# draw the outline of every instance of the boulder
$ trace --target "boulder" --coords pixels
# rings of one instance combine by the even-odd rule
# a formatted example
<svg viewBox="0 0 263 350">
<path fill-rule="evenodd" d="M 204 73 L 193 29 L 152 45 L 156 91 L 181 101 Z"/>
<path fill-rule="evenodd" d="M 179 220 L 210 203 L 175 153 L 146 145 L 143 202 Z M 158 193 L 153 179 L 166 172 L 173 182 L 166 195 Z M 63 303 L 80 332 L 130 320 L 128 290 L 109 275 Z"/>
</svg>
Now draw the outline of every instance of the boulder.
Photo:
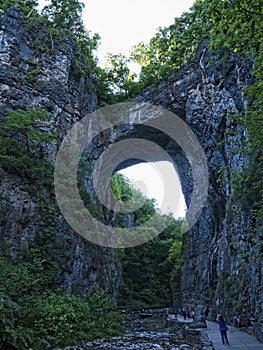
<svg viewBox="0 0 263 350">
<path fill-rule="evenodd" d="M 192 329 L 207 328 L 206 319 L 204 316 L 200 316 L 198 317 L 188 324 L 188 326 L 191 330 Z"/>
</svg>

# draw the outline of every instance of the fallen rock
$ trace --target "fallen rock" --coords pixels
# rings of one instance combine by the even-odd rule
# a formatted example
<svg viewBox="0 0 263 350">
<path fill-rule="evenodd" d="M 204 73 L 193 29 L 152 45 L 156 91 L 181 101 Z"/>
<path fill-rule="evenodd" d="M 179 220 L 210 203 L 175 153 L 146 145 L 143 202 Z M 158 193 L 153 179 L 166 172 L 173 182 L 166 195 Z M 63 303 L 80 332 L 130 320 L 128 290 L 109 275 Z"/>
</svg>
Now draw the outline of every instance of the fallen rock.
<svg viewBox="0 0 263 350">
<path fill-rule="evenodd" d="M 204 316 L 199 316 L 201 317 L 198 317 L 188 324 L 188 326 L 190 329 L 194 329 L 207 328 L 206 319 Z"/>
</svg>

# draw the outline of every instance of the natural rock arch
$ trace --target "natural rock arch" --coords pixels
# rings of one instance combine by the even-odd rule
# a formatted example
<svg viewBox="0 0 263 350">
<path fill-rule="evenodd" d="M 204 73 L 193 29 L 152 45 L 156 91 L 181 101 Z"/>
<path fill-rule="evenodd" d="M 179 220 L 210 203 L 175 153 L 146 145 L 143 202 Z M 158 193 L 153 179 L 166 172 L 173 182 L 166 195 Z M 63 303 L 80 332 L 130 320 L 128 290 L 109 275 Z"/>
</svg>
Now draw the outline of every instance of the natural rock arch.
<svg viewBox="0 0 263 350">
<path fill-rule="evenodd" d="M 230 179 L 220 180 L 220 173 L 226 166 L 238 171 L 244 160 L 242 154 L 233 155 L 233 142 L 239 142 L 239 135 L 233 136 L 229 138 L 228 133 L 236 127 L 227 117 L 231 113 L 235 114 L 244 110 L 246 103 L 243 98 L 242 89 L 250 83 L 253 78 L 251 74 L 252 61 L 242 62 L 237 55 L 231 57 L 229 64 L 223 64 L 219 54 L 215 55 L 215 63 L 211 65 L 210 60 L 212 53 L 208 51 L 207 41 L 199 47 L 196 58 L 193 62 L 170 78 L 157 86 L 147 88 L 137 101 L 146 101 L 165 108 L 179 115 L 194 132 L 202 146 L 206 156 L 209 172 L 209 185 L 208 196 L 202 212 L 197 222 L 185 236 L 183 249 L 184 259 L 181 282 L 181 292 L 182 302 L 194 305 L 198 312 L 205 313 L 212 319 L 219 310 L 224 310 L 229 318 L 234 317 L 236 311 L 233 303 L 228 301 L 234 293 L 242 306 L 243 300 L 249 300 L 249 307 L 246 303 L 246 313 L 242 316 L 247 319 L 250 314 L 262 314 L 259 304 L 256 302 L 255 295 L 259 296 L 261 274 L 259 270 L 255 275 L 251 273 L 250 280 L 251 292 L 233 287 L 228 293 L 225 287 L 226 276 L 238 274 L 239 267 L 241 263 L 237 254 L 233 250 L 233 246 L 238 246 L 243 239 L 242 225 L 246 225 L 246 215 L 240 202 L 240 213 L 233 222 L 227 210 L 233 189 Z M 143 129 L 145 127 L 132 128 L 124 123 L 121 130 L 115 131 L 115 137 L 109 137 L 110 142 L 131 137 L 141 137 L 146 138 L 162 146 L 175 162 L 180 179 L 187 207 L 191 199 L 191 192 L 193 188 L 193 181 L 190 166 L 180 147 L 163 135 Z M 121 164 L 119 168 L 131 165 L 139 161 L 132 159 Z M 255 330 L 260 336 L 260 326 L 256 326 Z M 247 273 L 253 269 L 252 265 L 247 267 Z"/>
<path fill-rule="evenodd" d="M 166 81 L 161 82 L 158 86 L 147 88 L 137 101 L 146 101 L 165 108 L 180 116 L 194 132 L 203 148 L 207 158 L 209 173 L 209 189 L 206 204 L 196 224 L 186 235 L 184 243 L 184 266 L 182 272 L 182 301 L 196 306 L 197 311 L 206 311 L 211 318 L 219 308 L 230 316 L 240 312 L 244 318 L 252 314 L 254 329 L 262 339 L 262 298 L 260 293 L 262 280 L 262 262 L 254 260 L 246 265 L 245 272 L 249 285 L 236 285 L 231 281 L 225 286 L 226 279 L 232 276 L 241 281 L 242 261 L 239 256 L 240 251 L 250 257 L 254 247 L 248 240 L 243 228 L 248 224 L 249 216 L 240 202 L 241 214 L 230 218 L 226 208 L 233 189 L 229 177 L 223 182 L 218 181 L 218 172 L 226 165 L 237 171 L 244 160 L 242 154 L 232 155 L 233 142 L 239 142 L 239 136 L 228 137 L 227 132 L 235 127 L 227 117 L 228 113 L 236 113 L 244 110 L 246 102 L 242 99 L 242 89 L 252 81 L 251 67 L 252 61 L 243 62 L 236 56 L 232 56 L 227 63 L 223 62 L 220 54 L 214 55 L 214 63 L 210 64 L 211 54 L 205 41 L 199 48 L 195 60 Z M 92 75 L 79 78 L 74 74 L 74 44 L 70 42 L 62 42 L 55 45 L 52 57 L 47 53 L 38 53 L 33 49 L 34 33 L 28 33 L 23 25 L 21 9 L 8 9 L 6 15 L 1 16 L 1 44 L 5 54 L 1 55 L 0 66 L 2 107 L 11 109 L 44 108 L 51 114 L 50 131 L 56 131 L 61 140 L 71 125 L 96 109 L 96 97 L 92 88 Z M 69 291 L 78 292 L 85 290 L 93 280 L 100 280 L 101 284 L 114 295 L 120 283 L 120 276 L 116 261 L 117 257 L 115 250 L 105 249 L 100 251 L 98 247 L 90 245 L 72 232 L 61 217 L 54 217 L 57 221 L 57 239 L 64 243 L 63 250 L 68 252 L 70 258 L 57 282 L 65 285 Z M 11 256 L 15 261 L 29 235 L 33 237 L 41 227 L 39 227 L 38 198 L 30 189 L 30 184 L 25 184 L 17 174 L 11 175 L 1 169 L 1 195 L 2 201 L 0 230 L 1 248 L 4 240 L 12 242 Z M 187 206 L 190 202 L 192 187 L 190 168 L 177 146 L 159 135 L 142 129 L 131 130 L 123 125 L 119 138 L 124 138 L 125 134 L 142 136 L 162 145 L 176 162 Z M 39 75 L 34 83 L 29 82 L 24 78 L 33 71 L 29 61 L 40 62 Z M 57 144 L 47 145 L 46 153 L 49 159 L 55 160 Z M 21 225 L 22 217 L 25 213 L 30 215 L 26 226 Z M 233 298 L 242 306 L 240 310 L 235 309 Z M 93 149 L 99 152 L 99 144 Z M 129 161 L 121 166 L 129 166 Z M 103 135 L 108 144 L 107 135 Z"/>
</svg>

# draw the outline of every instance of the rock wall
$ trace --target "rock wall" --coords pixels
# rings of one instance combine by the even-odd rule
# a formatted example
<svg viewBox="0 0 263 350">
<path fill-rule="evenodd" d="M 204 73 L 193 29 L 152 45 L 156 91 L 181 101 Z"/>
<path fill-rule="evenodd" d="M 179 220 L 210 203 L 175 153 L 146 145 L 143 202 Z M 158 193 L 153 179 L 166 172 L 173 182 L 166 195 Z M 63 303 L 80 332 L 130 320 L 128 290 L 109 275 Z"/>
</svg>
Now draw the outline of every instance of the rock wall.
<svg viewBox="0 0 263 350">
<path fill-rule="evenodd" d="M 221 179 L 222 169 L 228 168 L 238 171 L 243 168 L 246 163 L 246 158 L 234 149 L 246 136 L 245 130 L 240 129 L 237 135 L 232 132 L 238 127 L 228 118 L 228 114 L 242 112 L 246 107 L 246 102 L 243 97 L 242 89 L 251 83 L 254 79 L 251 72 L 252 60 L 242 62 L 239 57 L 234 55 L 226 62 L 222 54 L 212 54 L 208 49 L 208 42 L 203 42 L 200 46 L 194 61 L 157 86 L 146 89 L 139 100 L 152 102 L 176 113 L 188 124 L 197 136 L 206 155 L 209 171 L 209 191 L 205 206 L 199 219 L 192 229 L 185 235 L 183 252 L 184 262 L 182 273 L 181 302 L 195 307 L 198 312 L 206 314 L 210 319 L 214 319 L 218 312 L 225 314 L 228 320 L 241 327 L 250 327 L 262 342 L 263 336 L 262 280 L 263 280 L 262 247 L 260 238 L 250 231 L 253 226 L 250 210 L 245 203 L 233 199 L 233 185 L 230 178 L 226 173 Z M 177 165 L 183 192 L 188 206 L 191 198 L 192 181 L 189 170 L 181 154 L 176 153 L 168 147 L 168 151 Z"/>
<path fill-rule="evenodd" d="M 51 37 L 43 25 L 33 21 L 30 25 L 25 25 L 21 8 L 10 8 L 0 19 L 0 102 L 1 114 L 5 109 L 20 110 L 43 108 L 49 112 L 50 118 L 46 132 L 55 131 L 58 135 L 58 141 L 46 144 L 45 156 L 49 161 L 54 162 L 59 144 L 68 129 L 82 117 L 96 108 L 96 98 L 91 76 L 88 66 L 85 77 L 77 73 L 75 56 L 76 48 L 74 41 L 65 37 L 61 41 Z M 56 282 L 63 285 L 72 292 L 83 292 L 92 282 L 96 281 L 113 295 L 116 295 L 120 279 L 120 270 L 117 264 L 117 251 L 93 245 L 82 239 L 70 229 L 57 209 L 53 189 L 31 184 L 25 178 L 21 178 L 17 168 L 17 174 L 10 174 L 1 168 L 0 211 L 0 248 L 15 261 L 19 258 L 33 237 L 46 234 L 50 241 L 51 251 L 58 266 L 60 271 Z M 48 237 L 48 222 L 43 222 L 43 201 L 45 205 L 45 213 L 50 205 L 53 235 Z"/>
<path fill-rule="evenodd" d="M 177 114 L 190 126 L 198 138 L 206 155 L 209 169 L 209 191 L 205 206 L 196 224 L 184 237 L 184 264 L 182 272 L 182 303 L 194 306 L 198 313 L 205 313 L 211 320 L 217 312 L 225 313 L 228 319 L 242 326 L 250 326 L 262 341 L 263 302 L 262 287 L 263 268 L 260 240 L 255 238 L 249 230 L 252 225 L 250 211 L 246 204 L 232 200 L 233 187 L 227 174 L 222 182 L 219 177 L 222 167 L 240 169 L 247 162 L 242 154 L 233 155 L 233 148 L 246 133 L 241 129 L 239 135 L 229 136 L 236 127 L 227 117 L 229 113 L 238 113 L 246 107 L 242 92 L 243 87 L 249 85 L 253 79 L 251 72 L 252 61 L 241 62 L 237 56 L 232 56 L 227 63 L 220 54 L 213 55 L 213 64 L 210 60 L 212 55 L 207 48 L 208 43 L 204 42 L 199 48 L 194 61 L 157 86 L 147 88 L 139 100 L 151 102 Z M 57 42 L 38 24 L 31 23 L 31 29 L 26 29 L 20 9 L 10 9 L 0 20 L 0 78 L 1 110 L 12 109 L 45 108 L 50 114 L 49 131 L 56 131 L 60 140 L 74 123 L 96 108 L 96 99 L 89 70 L 85 76 L 78 74 L 74 63 L 75 44 L 67 38 Z M 51 211 L 51 216 L 56 232 L 52 237 L 53 253 L 62 270 L 57 277 L 57 283 L 63 284 L 72 292 L 81 292 L 92 282 L 97 281 L 115 296 L 120 282 L 120 270 L 117 263 L 117 251 L 89 244 L 71 231 L 60 213 Z M 17 174 L 12 175 L 1 169 L 1 187 L 0 228 L 1 248 L 15 260 L 27 245 L 29 240 L 46 230 L 46 223 L 42 221 L 41 197 L 53 209 L 56 205 L 54 196 L 50 190 L 45 188 L 37 189 L 20 177 L 18 168 Z M 125 119 L 122 126 L 101 137 L 92 151 L 94 161 L 101 151 L 114 142 L 129 137 L 148 139 L 162 146 L 173 159 L 177 167 L 186 203 L 190 203 L 193 187 L 193 181 L 190 166 L 180 147 L 158 131 L 150 130 L 141 125 L 130 125 Z M 55 142 L 46 146 L 46 157 L 53 162 L 59 145 Z M 134 160 L 121 165 L 129 166 Z M 90 179 L 86 178 L 87 185 Z"/>
</svg>

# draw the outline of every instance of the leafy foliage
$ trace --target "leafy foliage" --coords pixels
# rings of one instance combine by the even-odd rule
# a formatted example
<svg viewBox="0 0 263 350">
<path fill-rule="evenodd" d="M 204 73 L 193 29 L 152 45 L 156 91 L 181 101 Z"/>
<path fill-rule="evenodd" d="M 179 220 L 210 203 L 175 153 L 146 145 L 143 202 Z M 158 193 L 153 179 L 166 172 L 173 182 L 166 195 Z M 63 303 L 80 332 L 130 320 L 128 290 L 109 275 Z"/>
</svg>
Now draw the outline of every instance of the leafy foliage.
<svg viewBox="0 0 263 350">
<path fill-rule="evenodd" d="M 9 7 L 21 7 L 22 10 L 26 17 L 27 18 L 37 15 L 37 11 L 36 9 L 38 5 L 38 1 L 36 0 L 8 0 L 6 1 L 2 1 L 0 4 L 0 13 L 5 13 L 6 11 Z"/>
<path fill-rule="evenodd" d="M 121 296 L 120 303 L 125 307 L 132 307 L 136 308 L 145 307 L 162 307 L 173 304 L 173 300 L 174 276 L 178 276 L 182 263 L 180 258 L 182 237 L 181 234 L 181 221 L 172 220 L 171 224 L 160 235 L 144 244 L 133 248 L 127 248 L 123 251 L 122 262 L 124 284 L 121 291 Z"/>
<path fill-rule="evenodd" d="M 37 334 L 37 338 L 42 339 L 46 339 L 49 343 L 62 345 L 75 344 L 104 336 L 109 336 L 113 334 L 118 334 L 122 332 L 122 328 L 119 322 L 121 317 L 112 309 L 116 307 L 103 290 L 100 290 L 96 284 L 93 284 L 84 297 L 61 292 L 46 292 L 39 301 L 40 306 L 34 322 Z"/>
<path fill-rule="evenodd" d="M 164 307 L 173 303 L 172 296 L 172 290 L 176 280 L 178 288 L 180 270 L 182 263 L 180 256 L 182 247 L 181 220 L 176 220 L 172 217 L 168 217 L 170 224 L 161 234 L 144 244 L 136 247 L 123 249 L 121 255 L 122 270 L 124 283 L 122 287 L 119 303 L 123 307 L 135 308 L 148 307 Z M 117 173 L 112 176 L 112 190 L 118 200 L 125 201 L 133 199 L 137 204 L 144 203 L 132 214 L 133 220 L 133 226 L 135 226 L 148 222 L 151 217 L 157 213 L 154 200 L 146 199 L 140 192 L 135 190 L 126 178 Z M 125 215 L 118 215 L 116 224 L 125 227 Z M 147 232 L 155 233 L 155 227 L 148 227 Z M 159 212 L 160 217 L 166 217 Z M 147 233 L 142 231 L 141 234 Z"/>
<path fill-rule="evenodd" d="M 246 112 L 236 117 L 237 124 L 242 126 L 246 132 L 241 148 L 237 152 L 242 152 L 248 157 L 248 166 L 233 177 L 236 199 L 241 199 L 253 213 L 256 226 L 262 215 L 262 125 L 262 113 L 263 91 L 262 87 L 263 37 L 262 4 L 260 0 L 197 0 L 190 11 L 175 19 L 174 23 L 168 27 L 160 28 L 148 44 L 140 43 L 132 49 L 131 59 L 142 66 L 139 83 L 135 83 L 135 76 L 131 75 L 128 66 L 130 59 L 120 55 L 109 54 L 107 67 L 103 69 L 98 67 L 93 52 L 98 46 L 99 37 L 96 33 L 92 38 L 84 26 L 81 17 L 83 5 L 77 0 L 52 0 L 44 9 L 41 15 L 36 12 L 37 0 L 8 0 L 0 4 L 1 14 L 10 6 L 21 6 L 27 27 L 42 29 L 43 33 L 34 43 L 37 50 L 42 51 L 47 49 L 47 41 L 52 46 L 54 39 L 59 41 L 68 36 L 76 42 L 74 73 L 80 77 L 95 75 L 95 88 L 100 106 L 121 101 L 131 98 L 143 88 L 168 77 L 193 58 L 198 44 L 207 36 L 210 40 L 212 49 L 224 51 L 227 57 L 234 52 L 244 58 L 253 57 L 256 82 L 244 92 L 249 105 Z M 54 346 L 72 344 L 106 335 L 117 334 L 121 331 L 119 315 L 114 312 L 114 303 L 95 284 L 88 290 L 85 296 L 75 296 L 60 290 L 51 290 L 58 267 L 54 261 L 52 266 L 50 242 L 54 243 L 56 228 L 54 220 L 54 211 L 45 204 L 45 214 L 50 211 L 51 215 L 45 215 L 43 221 L 43 234 L 37 234 L 23 261 L 12 265 L 9 260 L 4 258 L 0 259 L 0 346 L 4 349 L 27 349 L 32 346 L 37 349 L 39 339 L 45 339 Z M 171 282 L 173 287 L 179 285 L 181 263 L 181 244 L 180 222 L 171 219 L 171 225 L 160 235 L 142 246 L 121 250 L 124 283 L 119 302 L 126 307 L 157 306 L 170 305 L 172 301 Z M 12 173 L 19 169 L 20 175 L 31 180 L 44 182 L 52 173 L 50 166 L 44 159 L 42 150 L 45 143 L 54 140 L 55 135 L 41 130 L 48 117 L 46 112 L 39 110 L 7 111 L 1 117 L 0 141 L 1 153 L 0 158 L 1 166 Z M 139 200 L 140 194 L 132 190 L 125 180 L 117 174 L 112 180 L 112 187 L 117 199 L 125 201 L 130 199 Z M 133 222 L 136 226 L 146 221 L 157 212 L 153 201 L 146 199 L 143 206 L 133 213 Z M 81 189 L 83 198 L 96 218 L 102 218 L 102 211 L 93 203 L 89 194 Z M 33 83 L 39 72 L 37 67 L 26 77 L 27 83 Z M 125 216 L 117 216 L 117 226 L 125 227 Z M 154 226 L 150 230 L 155 231 Z"/>
<path fill-rule="evenodd" d="M 106 57 L 106 67 L 103 69 L 99 67 L 97 69 L 96 91 L 98 95 L 98 103 L 100 107 L 105 105 L 110 104 L 126 101 L 134 97 L 138 94 L 139 90 L 139 84 L 135 81 L 136 77 L 136 73 L 131 73 L 128 64 L 130 61 L 130 59 L 121 54 L 116 55 L 109 53 Z"/>
<path fill-rule="evenodd" d="M 93 52 L 98 46 L 100 37 L 97 33 L 91 36 L 89 31 L 85 27 L 82 20 L 82 11 L 85 5 L 77 0 L 51 0 L 49 4 L 42 9 L 41 18 L 48 20 L 48 30 L 51 34 L 57 36 L 61 39 L 72 38 L 76 43 L 76 47 L 74 67 L 75 73 L 80 76 L 89 76 L 90 71 L 96 71 L 97 63 L 95 58 Z"/>
<path fill-rule="evenodd" d="M 50 184 L 52 180 L 52 167 L 45 159 L 45 150 L 46 144 L 56 139 L 56 135 L 48 131 L 48 114 L 44 110 L 36 109 L 24 111 L 20 110 L 12 111 L 8 110 L 1 114 L 0 145 L 2 153 L 0 157 L 1 167 L 10 172 L 16 172 L 19 168 L 19 175 L 30 183 L 41 185 L 38 192 L 37 216 L 39 220 L 37 229 L 32 240 L 28 239 L 25 251 L 17 253 L 17 261 L 13 264 L 6 258 L 0 259 L 0 347 L 4 349 L 41 349 L 41 340 L 49 342 L 53 346 L 74 345 L 94 338 L 113 335 L 122 332 L 121 318 L 115 310 L 115 303 L 98 286 L 92 285 L 83 296 L 69 294 L 63 290 L 55 288 L 61 267 L 60 252 L 64 243 L 57 236 L 57 213 L 52 198 L 44 199 L 44 182 Z M 11 5 L 20 5 L 26 17 L 25 22 L 28 31 L 33 28 L 39 33 L 34 40 L 35 49 L 41 54 L 49 45 L 53 49 L 54 43 L 67 37 L 75 39 L 76 44 L 74 73 L 81 78 L 94 72 L 99 77 L 96 89 L 103 89 L 102 103 L 130 98 L 135 90 L 134 78 L 127 69 L 128 61 L 122 56 L 109 55 L 109 64 L 106 70 L 97 70 L 93 50 L 97 47 L 99 36 L 89 37 L 80 17 L 82 6 L 77 0 L 68 0 L 64 1 L 54 0 L 44 9 L 41 15 L 35 10 L 37 3 L 24 0 L 16 1 L 9 0 L 0 7 L 4 10 Z M 152 248 L 145 249 L 145 260 L 141 260 L 145 267 L 145 276 L 150 284 L 134 290 L 139 300 L 145 303 L 157 302 L 158 297 L 150 280 L 154 275 L 159 280 L 164 277 L 161 259 L 168 257 L 169 243 L 164 238 L 162 242 L 151 243 Z M 135 213 L 135 220 L 138 224 L 145 221 L 155 213 L 153 201 L 146 200 L 144 206 Z M 113 185 L 119 198 L 125 200 L 130 198 L 131 190 L 120 177 Z M 101 217 L 102 213 L 92 201 L 88 193 L 83 191 L 84 199 L 95 216 Z M 25 78 L 28 84 L 33 84 L 39 73 L 37 65 L 31 61 L 35 68 Z M 154 257 L 150 250 L 156 250 L 159 243 L 162 247 L 162 253 L 159 260 L 151 267 Z M 169 283 L 159 281 L 158 286 L 164 285 L 162 301 L 170 297 Z"/>
<path fill-rule="evenodd" d="M 47 16 L 54 26 L 68 31 L 69 32 L 71 31 L 75 33 L 82 32 L 84 27 L 81 19 L 81 15 L 84 4 L 79 2 L 78 0 L 51 0 L 49 4 L 43 8 L 42 13 Z"/>
<path fill-rule="evenodd" d="M 50 142 L 56 138 L 56 134 L 51 132 L 47 132 L 42 129 L 47 124 L 48 115 L 46 111 L 39 109 L 23 111 L 21 110 L 15 111 L 7 110 L 2 119 L 0 131 L 0 144 L 1 150 L 0 161 L 0 165 L 7 170 L 11 172 L 16 172 L 18 168 L 21 175 L 36 181 L 40 178 L 50 180 L 51 172 L 51 166 L 44 158 L 44 148 L 47 143 Z"/>
<path fill-rule="evenodd" d="M 182 16 L 175 18 L 175 23 L 169 26 L 170 27 L 159 28 L 154 37 L 150 40 L 149 44 L 140 43 L 132 48 L 131 55 L 132 60 L 141 66 L 140 83 L 143 88 L 151 84 L 159 82 L 160 80 L 168 77 L 179 68 L 183 66 L 187 62 L 194 57 L 198 45 L 208 34 L 209 29 L 211 25 L 209 7 L 203 6 L 201 5 L 200 1 L 196 1 L 190 11 L 182 14 Z"/>
<path fill-rule="evenodd" d="M 53 290 L 45 289 L 43 285 L 39 283 L 39 279 L 44 277 L 46 271 L 42 270 L 41 274 L 36 274 L 35 271 L 40 262 L 12 264 L 6 258 L 1 258 L 0 263 L 0 337 L 0 342 L 1 348 L 11 350 L 16 349 L 23 350 L 33 346 L 36 349 L 40 348 L 41 340 L 47 341 L 52 347 L 56 346 L 73 345 L 99 337 L 115 334 L 120 334 L 122 331 L 121 319 L 119 314 L 114 311 L 115 305 L 113 301 L 95 284 L 92 285 L 84 296 L 72 295 L 62 290 Z"/>
<path fill-rule="evenodd" d="M 129 180 L 119 173 L 115 173 L 111 178 L 111 187 L 114 194 L 117 200 L 120 200 L 124 202 L 131 199 L 133 195 L 133 191 L 129 182 Z"/>
</svg>

